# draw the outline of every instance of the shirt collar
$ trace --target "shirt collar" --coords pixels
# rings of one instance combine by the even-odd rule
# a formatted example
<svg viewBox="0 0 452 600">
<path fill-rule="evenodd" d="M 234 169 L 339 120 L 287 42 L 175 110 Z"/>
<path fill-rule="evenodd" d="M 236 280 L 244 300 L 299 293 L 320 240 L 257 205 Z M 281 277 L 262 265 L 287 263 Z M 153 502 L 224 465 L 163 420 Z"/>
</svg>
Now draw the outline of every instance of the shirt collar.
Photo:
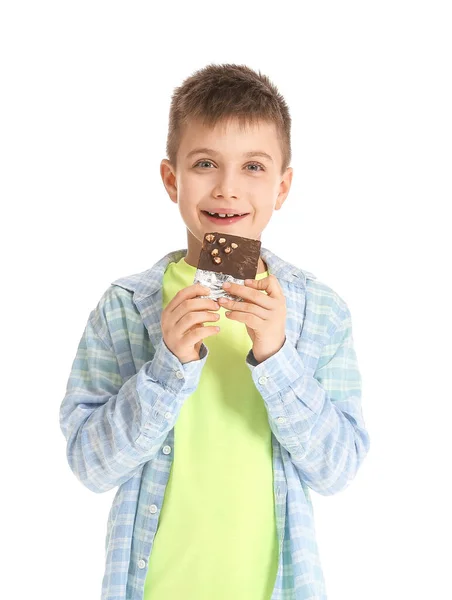
<svg viewBox="0 0 452 600">
<path fill-rule="evenodd" d="M 180 249 L 168 253 L 150 268 L 140 273 L 120 278 L 112 282 L 112 285 L 119 285 L 134 292 L 134 300 L 139 301 L 153 294 L 161 288 L 163 283 L 163 276 L 168 265 L 172 262 L 177 262 L 187 254 L 187 249 Z M 273 274 L 278 280 L 283 280 L 301 288 L 306 288 L 306 278 L 316 279 L 316 277 L 310 272 L 297 267 L 279 257 L 268 249 L 261 246 L 261 257 L 266 263 L 269 274 Z"/>
</svg>

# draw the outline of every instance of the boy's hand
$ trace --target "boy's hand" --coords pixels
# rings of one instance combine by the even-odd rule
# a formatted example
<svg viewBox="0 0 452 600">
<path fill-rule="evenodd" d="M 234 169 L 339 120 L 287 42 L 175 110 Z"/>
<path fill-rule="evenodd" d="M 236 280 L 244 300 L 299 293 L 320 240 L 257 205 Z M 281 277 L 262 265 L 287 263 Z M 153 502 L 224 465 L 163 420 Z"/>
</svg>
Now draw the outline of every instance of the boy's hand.
<svg viewBox="0 0 452 600">
<path fill-rule="evenodd" d="M 223 298 L 218 299 L 219 304 L 230 311 L 225 313 L 228 318 L 239 321 L 245 324 L 248 333 L 253 343 L 253 354 L 258 362 L 262 362 L 280 350 L 285 342 L 286 304 L 284 295 L 277 278 L 272 274 L 259 280 L 245 280 L 245 285 L 230 283 L 228 288 L 228 283 L 223 284 L 223 288 L 232 295 L 241 297 L 245 301 L 236 301 Z M 261 291 L 267 292 L 267 295 Z"/>
<path fill-rule="evenodd" d="M 204 322 L 217 321 L 219 317 L 219 313 L 211 312 L 219 309 L 218 303 L 212 299 L 204 298 L 198 298 L 198 296 L 208 294 L 210 289 L 199 284 L 193 284 L 180 290 L 167 305 L 162 312 L 161 321 L 162 337 L 169 350 L 179 359 L 182 364 L 195 360 L 199 360 L 199 353 L 203 340 L 207 337 L 217 334 L 219 329 L 215 326 L 204 326 Z"/>
</svg>

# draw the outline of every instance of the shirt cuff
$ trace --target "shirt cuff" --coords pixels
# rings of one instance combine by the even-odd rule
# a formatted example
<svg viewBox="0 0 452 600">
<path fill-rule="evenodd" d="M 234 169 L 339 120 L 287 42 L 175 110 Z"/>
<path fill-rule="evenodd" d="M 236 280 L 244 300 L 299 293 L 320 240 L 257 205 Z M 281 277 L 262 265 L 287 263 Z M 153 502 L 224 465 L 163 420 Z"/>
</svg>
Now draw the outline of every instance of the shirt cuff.
<svg viewBox="0 0 452 600">
<path fill-rule="evenodd" d="M 147 373 L 151 380 L 159 383 L 165 388 L 176 395 L 183 390 L 187 395 L 196 389 L 202 369 L 207 359 L 208 353 L 208 349 L 202 342 L 199 354 L 200 358 L 186 363 L 181 363 L 177 356 L 168 348 L 163 338 L 157 347 L 153 358 L 149 365 Z"/>
<path fill-rule="evenodd" d="M 260 363 L 257 362 L 251 349 L 246 358 L 246 363 L 251 372 L 254 383 L 264 399 L 282 392 L 303 375 L 304 365 L 301 358 L 296 349 L 289 341 L 287 337 L 284 344 L 276 353 Z"/>
</svg>

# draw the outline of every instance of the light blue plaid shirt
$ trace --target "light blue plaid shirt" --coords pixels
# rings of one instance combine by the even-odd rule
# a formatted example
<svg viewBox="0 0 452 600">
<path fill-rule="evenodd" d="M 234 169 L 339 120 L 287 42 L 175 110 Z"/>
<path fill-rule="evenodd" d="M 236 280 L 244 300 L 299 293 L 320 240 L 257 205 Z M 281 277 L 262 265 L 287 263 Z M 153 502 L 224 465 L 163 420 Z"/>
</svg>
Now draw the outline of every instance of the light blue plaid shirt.
<svg viewBox="0 0 452 600">
<path fill-rule="evenodd" d="M 168 254 L 146 271 L 116 280 L 104 293 L 90 314 L 75 357 L 60 410 L 60 425 L 67 441 L 67 458 L 72 471 L 88 489 L 100 493 L 119 486 L 108 517 L 105 547 L 106 563 L 102 586 L 102 600 L 142 600 L 147 568 L 172 463 L 175 425 L 181 407 L 196 388 L 209 351 L 202 343 L 199 360 L 182 364 L 163 342 L 160 323 L 162 306 L 162 281 L 166 267 L 186 255 L 186 248 Z M 271 600 L 325 600 L 327 595 L 315 534 L 310 488 L 321 495 L 332 495 L 346 488 L 355 476 L 370 446 L 361 408 L 361 378 L 353 345 L 351 315 L 345 302 L 339 295 L 309 272 L 299 269 L 261 246 L 261 255 L 270 273 L 277 277 L 286 299 L 286 342 L 277 353 L 257 365 L 251 349 L 246 359 L 254 383 L 265 403 L 272 435 L 275 509 L 280 552 L 277 576 Z"/>
</svg>

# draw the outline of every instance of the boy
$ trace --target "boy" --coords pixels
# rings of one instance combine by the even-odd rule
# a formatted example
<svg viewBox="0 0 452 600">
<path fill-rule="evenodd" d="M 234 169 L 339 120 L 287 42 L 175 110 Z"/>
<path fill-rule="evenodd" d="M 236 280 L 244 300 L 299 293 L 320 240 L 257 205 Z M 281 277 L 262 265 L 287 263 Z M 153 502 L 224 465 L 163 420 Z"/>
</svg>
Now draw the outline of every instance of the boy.
<svg viewBox="0 0 452 600">
<path fill-rule="evenodd" d="M 310 489 L 327 496 L 343 490 L 355 476 L 370 447 L 361 409 L 361 380 L 353 344 L 350 312 L 343 298 L 313 276 L 262 247 L 255 281 L 231 285 L 228 291 L 244 301 L 217 302 L 203 297 L 210 291 L 193 282 L 204 233 L 216 231 L 259 240 L 274 211 L 280 209 L 289 192 L 292 178 L 289 110 L 271 80 L 243 65 L 211 65 L 192 74 L 175 92 L 171 102 L 167 155 L 161 164 L 161 178 L 172 201 L 177 204 L 187 229 L 187 248 L 171 252 L 146 271 L 114 281 L 91 312 L 75 358 L 60 412 L 61 428 L 67 440 L 67 456 L 71 469 L 85 486 L 98 493 L 119 486 L 107 521 L 106 564 L 102 588 L 102 600 L 325 600 L 326 592 L 315 536 Z M 242 215 L 238 218 L 208 214 Z"/>
</svg>

